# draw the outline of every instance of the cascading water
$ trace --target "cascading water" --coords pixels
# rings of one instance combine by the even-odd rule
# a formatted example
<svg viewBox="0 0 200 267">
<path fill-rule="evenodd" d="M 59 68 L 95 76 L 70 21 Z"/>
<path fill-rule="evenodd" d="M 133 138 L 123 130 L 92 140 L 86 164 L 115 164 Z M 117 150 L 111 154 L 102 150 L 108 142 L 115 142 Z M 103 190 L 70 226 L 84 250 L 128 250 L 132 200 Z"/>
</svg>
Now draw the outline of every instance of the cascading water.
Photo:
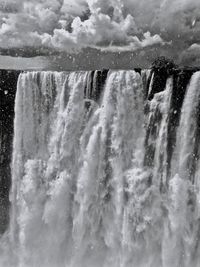
<svg viewBox="0 0 200 267">
<path fill-rule="evenodd" d="M 155 89 L 153 83 L 156 75 L 147 70 L 140 73 L 133 71 L 105 71 L 62 73 L 54 72 L 34 72 L 22 73 L 19 77 L 15 105 L 15 114 L 12 171 L 12 186 L 10 197 L 12 203 L 9 230 L 1 239 L 1 266 L 14 267 L 179 267 L 198 267 L 200 260 L 199 236 L 200 230 L 200 197 L 199 186 L 200 162 L 199 158 L 200 110 L 200 72 L 195 72 L 190 80 L 184 73 L 168 77 L 163 90 Z M 181 85 L 187 78 L 189 82 L 187 88 Z"/>
</svg>

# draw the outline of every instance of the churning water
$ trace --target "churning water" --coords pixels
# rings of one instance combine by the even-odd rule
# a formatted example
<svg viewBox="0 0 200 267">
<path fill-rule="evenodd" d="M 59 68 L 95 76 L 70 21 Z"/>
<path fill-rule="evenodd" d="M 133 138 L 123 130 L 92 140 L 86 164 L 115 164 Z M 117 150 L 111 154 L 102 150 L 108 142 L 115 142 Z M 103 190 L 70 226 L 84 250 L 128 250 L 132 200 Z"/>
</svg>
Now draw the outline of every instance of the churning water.
<svg viewBox="0 0 200 267">
<path fill-rule="evenodd" d="M 20 74 L 16 96 L 12 168 L 11 210 L 9 231 L 1 238 L 1 258 L 0 263 L 2 267 L 155 267 L 198 267 L 200 263 L 200 142 L 200 72 L 193 73 L 186 87 L 180 85 L 185 76 L 168 77 L 164 88 L 152 94 L 154 75 L 147 70 L 140 73 L 133 71 L 105 71 L 64 73 L 52 72 L 30 72 Z M 146 80 L 150 81 L 147 87 Z"/>
</svg>

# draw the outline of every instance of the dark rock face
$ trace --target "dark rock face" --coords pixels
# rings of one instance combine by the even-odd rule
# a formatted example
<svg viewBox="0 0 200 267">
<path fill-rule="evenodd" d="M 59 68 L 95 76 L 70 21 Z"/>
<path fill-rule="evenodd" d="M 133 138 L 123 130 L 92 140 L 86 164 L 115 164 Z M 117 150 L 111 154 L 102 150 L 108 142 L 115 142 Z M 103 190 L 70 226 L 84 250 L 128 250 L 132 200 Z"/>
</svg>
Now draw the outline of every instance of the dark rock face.
<svg viewBox="0 0 200 267">
<path fill-rule="evenodd" d="M 160 93 L 158 92 L 164 91 L 167 79 L 169 76 L 175 74 L 176 70 L 176 66 L 174 62 L 171 60 L 167 59 L 164 57 L 158 57 L 152 64 L 152 69 L 150 77 L 151 80 L 153 76 L 153 81 L 151 90 L 148 96 L 148 100 L 152 100 L 155 93 Z M 150 85 L 150 80 L 149 83 Z"/>
<path fill-rule="evenodd" d="M 171 163 L 174 150 L 176 145 L 177 131 L 180 122 L 181 112 L 184 100 L 186 93 L 188 87 L 192 76 L 199 69 L 188 69 L 172 68 L 170 64 L 170 69 L 165 68 L 152 68 L 147 83 L 145 98 L 147 100 L 145 106 L 145 114 L 147 118 L 146 132 L 145 145 L 144 143 L 145 149 L 144 166 L 152 168 L 155 160 L 156 141 L 158 137 L 160 126 L 163 119 L 164 113 L 163 115 L 160 109 L 159 104 L 156 99 L 156 94 L 165 91 L 168 78 L 171 78 L 173 82 L 172 86 L 172 90 L 170 94 L 169 107 L 166 124 L 167 126 L 166 134 L 167 138 L 166 143 L 166 158 L 163 158 L 163 154 L 160 152 L 160 167 L 165 166 L 165 173 L 168 178 L 171 174 Z M 200 157 L 200 147 L 198 144 L 200 136 L 200 106 L 197 112 L 197 127 L 194 138 L 195 142 L 194 150 L 188 167 L 190 175 L 190 180 L 193 181 L 195 172 L 197 159 Z M 153 111 L 151 107 L 154 100 Z M 162 173 L 163 169 L 159 171 Z"/>
<path fill-rule="evenodd" d="M 168 77 L 167 72 L 159 70 L 161 71 L 155 71 L 151 73 L 150 77 L 152 80 L 152 75 L 153 77 L 153 81 L 151 91 L 148 96 L 148 100 L 152 100 L 155 94 L 160 92 L 163 91 L 164 91 L 166 83 Z M 149 84 L 150 86 L 150 82 L 149 80 Z"/>
<path fill-rule="evenodd" d="M 9 193 L 11 181 L 11 171 L 10 167 L 12 154 L 13 126 L 14 118 L 14 104 L 15 96 L 17 85 L 17 80 L 20 72 L 15 71 L 11 71 L 1 70 L 0 73 L 0 234 L 4 232 L 8 224 L 9 218 Z"/>
<path fill-rule="evenodd" d="M 90 99 L 96 101 L 98 101 L 100 97 L 102 91 L 106 81 L 108 72 L 109 70 L 104 69 L 102 70 L 94 71 L 90 71 L 88 74 L 87 83 L 85 89 L 85 97 L 86 99 Z"/>
</svg>

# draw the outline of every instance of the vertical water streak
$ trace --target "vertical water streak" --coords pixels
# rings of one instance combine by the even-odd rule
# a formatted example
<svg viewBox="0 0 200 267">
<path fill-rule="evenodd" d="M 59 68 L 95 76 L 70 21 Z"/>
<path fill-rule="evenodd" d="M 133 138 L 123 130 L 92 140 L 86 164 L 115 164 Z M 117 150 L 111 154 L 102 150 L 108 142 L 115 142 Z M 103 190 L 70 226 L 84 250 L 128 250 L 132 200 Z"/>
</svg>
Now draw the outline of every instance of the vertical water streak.
<svg viewBox="0 0 200 267">
<path fill-rule="evenodd" d="M 118 249 L 122 250 L 123 245 L 120 236 L 124 235 L 123 230 L 124 209 L 127 202 L 127 191 L 129 186 L 126 177 L 126 173 L 133 165 L 140 152 L 143 140 L 144 121 L 142 80 L 139 74 L 133 71 L 113 71 L 108 74 L 104 92 L 101 99 L 100 94 L 108 72 L 97 72 L 93 74 L 84 72 L 70 73 L 33 72 L 21 74 L 18 83 L 15 113 L 15 132 L 12 169 L 13 175 L 13 182 L 11 196 L 12 204 L 11 241 L 16 251 L 16 261 L 21 266 L 64 266 L 92 266 L 96 264 L 102 267 L 102 256 L 105 266 L 111 264 L 117 266 L 124 263 L 125 253 L 115 254 Z M 88 108 L 84 103 L 89 100 L 99 101 Z M 113 225 L 109 224 L 113 219 Z"/>
<path fill-rule="evenodd" d="M 57 164 L 63 165 L 67 158 L 72 157 L 70 147 L 74 150 L 72 139 L 77 142 L 75 132 L 77 127 L 76 120 L 78 111 L 81 117 L 82 122 L 82 113 L 80 100 L 84 108 L 84 92 L 83 87 L 85 83 L 85 73 L 72 74 L 44 72 L 40 73 L 35 72 L 21 74 L 19 80 L 16 98 L 15 119 L 15 133 L 13 153 L 12 176 L 12 186 L 11 199 L 12 203 L 11 226 L 11 240 L 15 247 L 19 245 L 19 260 L 20 264 L 25 265 L 27 260 L 32 264 L 48 264 L 44 261 L 51 259 L 51 252 L 47 248 L 45 244 L 50 244 L 54 240 L 46 241 L 48 233 L 44 205 L 48 211 L 48 204 L 47 200 L 51 195 L 51 180 L 56 180 L 58 175 L 55 171 L 60 171 L 61 181 L 63 169 L 56 170 Z M 55 160 L 55 164 L 51 161 L 54 156 L 58 156 Z M 45 252 L 50 258 L 45 260 Z M 69 101 L 68 101 L 66 94 L 70 94 Z M 70 120 L 70 113 L 73 117 Z M 59 154 L 55 155 L 57 151 Z"/>
<path fill-rule="evenodd" d="M 131 167 L 137 145 L 137 138 L 141 134 L 143 127 L 143 101 L 142 82 L 140 76 L 133 71 L 118 71 L 109 73 L 101 105 L 92 118 L 94 122 L 90 138 L 86 141 L 82 139 L 84 157 L 78 180 L 77 194 L 75 199 L 78 205 L 74 220 L 74 238 L 76 246 L 76 253 L 78 258 L 73 261 L 74 266 L 94 266 L 111 265 L 116 266 L 120 266 L 121 258 L 124 255 L 116 254 L 116 251 L 120 251 L 122 246 L 120 238 L 122 231 L 123 210 L 125 203 L 125 176 L 127 169 Z M 83 258 L 87 260 L 84 264 Z M 105 262 L 101 261 L 104 257 Z"/>
<path fill-rule="evenodd" d="M 168 143 L 168 128 L 170 109 L 172 92 L 173 88 L 173 79 L 169 78 L 166 83 L 164 91 L 155 94 L 152 100 L 148 101 L 146 105 L 147 118 L 146 123 L 146 127 L 147 131 L 146 134 L 145 147 L 146 151 L 144 159 L 144 165 L 152 169 L 152 182 L 160 185 L 161 191 L 167 184 L 167 179 L 168 171 L 167 173 L 168 157 L 167 145 Z"/>
<path fill-rule="evenodd" d="M 158 80 L 160 74 L 147 70 L 138 73 L 134 71 L 104 71 L 62 73 L 54 72 L 38 72 L 22 73 L 19 78 L 15 106 L 15 131 L 13 147 L 12 178 L 12 190 L 10 196 L 12 203 L 10 232 L 9 231 L 13 263 L 7 264 L 7 267 L 64 267 L 133 267 L 170 267 L 198 267 L 200 256 L 199 236 L 200 230 L 200 194 L 199 186 L 200 162 L 199 157 L 200 117 L 199 113 L 200 91 L 200 72 L 194 73 L 191 79 L 189 75 L 166 77 L 161 75 L 162 81 Z M 187 88 L 183 87 L 190 79 Z"/>
<path fill-rule="evenodd" d="M 192 77 L 186 91 L 185 97 L 182 108 L 179 125 L 177 130 L 176 145 L 172 156 L 171 169 L 171 179 L 169 185 L 168 198 L 169 196 L 168 209 L 169 214 L 168 218 L 165 222 L 165 233 L 163 247 L 163 266 L 169 267 L 169 265 L 177 266 L 196 266 L 199 258 L 199 241 L 196 237 L 199 232 L 199 205 L 198 201 L 199 189 L 199 182 L 195 178 L 198 173 L 199 149 L 199 134 L 200 130 L 199 125 L 199 107 L 200 93 L 199 89 L 200 85 L 200 72 L 196 72 Z"/>
</svg>

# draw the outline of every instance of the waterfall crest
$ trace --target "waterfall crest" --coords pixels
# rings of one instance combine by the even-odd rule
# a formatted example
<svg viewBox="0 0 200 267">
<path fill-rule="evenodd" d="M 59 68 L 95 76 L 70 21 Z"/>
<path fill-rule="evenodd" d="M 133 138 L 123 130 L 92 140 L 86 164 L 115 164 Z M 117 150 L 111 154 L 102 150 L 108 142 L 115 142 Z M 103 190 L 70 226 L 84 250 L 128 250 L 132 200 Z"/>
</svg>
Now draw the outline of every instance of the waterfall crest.
<svg viewBox="0 0 200 267">
<path fill-rule="evenodd" d="M 200 162 L 199 158 L 200 110 L 200 72 L 194 73 L 190 79 L 184 74 L 169 76 L 163 89 L 153 87 L 154 77 L 148 70 L 139 73 L 132 71 L 103 71 L 90 72 L 29 72 L 20 74 L 15 103 L 15 113 L 12 170 L 12 186 L 10 198 L 12 204 L 9 230 L 2 243 L 7 242 L 7 249 L 11 251 L 10 259 L 3 259 L 4 266 L 27 267 L 109 267 L 145 267 L 197 267 L 200 259 L 199 235 L 200 227 L 200 199 L 199 184 Z M 188 86 L 181 86 L 187 78 Z M 180 93 L 176 92 L 181 88 Z"/>
</svg>

